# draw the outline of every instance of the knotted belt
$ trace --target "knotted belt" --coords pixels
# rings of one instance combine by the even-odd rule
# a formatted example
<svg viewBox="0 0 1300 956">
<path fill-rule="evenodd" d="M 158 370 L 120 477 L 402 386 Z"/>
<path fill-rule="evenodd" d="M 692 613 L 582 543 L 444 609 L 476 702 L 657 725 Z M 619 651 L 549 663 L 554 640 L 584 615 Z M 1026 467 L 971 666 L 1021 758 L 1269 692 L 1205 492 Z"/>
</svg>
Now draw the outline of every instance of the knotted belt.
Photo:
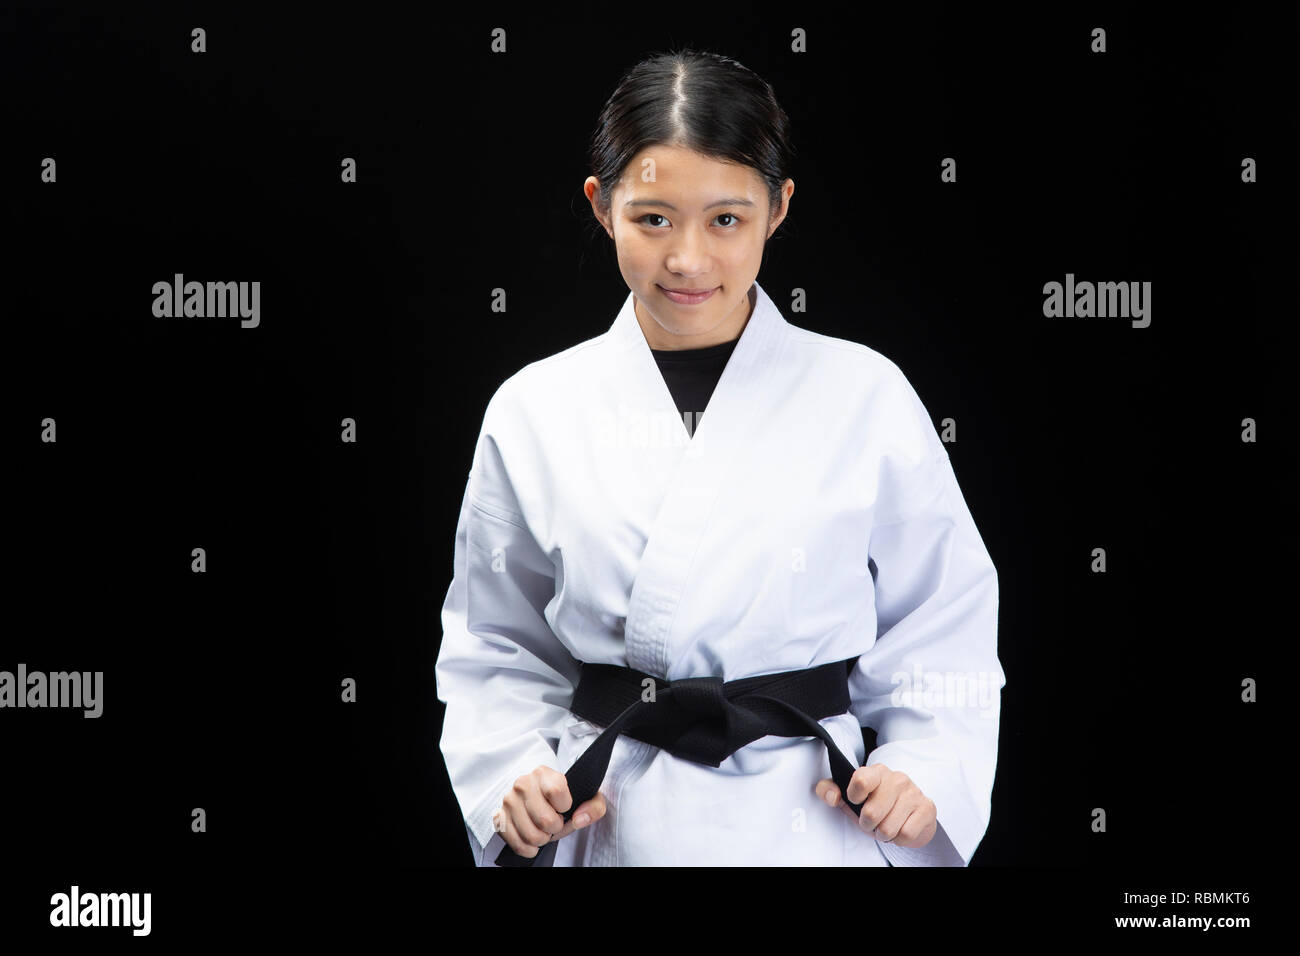
<svg viewBox="0 0 1300 956">
<path fill-rule="evenodd" d="M 834 782 L 839 786 L 842 800 L 858 815 L 862 805 L 849 802 L 846 791 L 857 765 L 843 755 L 819 720 L 849 712 L 848 676 L 857 661 L 857 657 L 820 666 L 724 682 L 716 677 L 678 679 L 670 682 L 631 668 L 616 665 L 584 663 L 570 709 L 573 714 L 605 728 L 565 774 L 573 805 L 560 815 L 567 823 L 580 805 L 595 796 L 606 775 L 616 738 L 621 734 L 645 742 L 686 760 L 715 767 L 744 746 L 764 736 L 816 736 L 826 745 Z M 519 856 L 508 845 L 496 856 L 496 865 L 521 867 L 552 864 L 557 843 L 552 839 L 532 859 Z M 653 686 L 653 700 L 642 699 Z"/>
</svg>

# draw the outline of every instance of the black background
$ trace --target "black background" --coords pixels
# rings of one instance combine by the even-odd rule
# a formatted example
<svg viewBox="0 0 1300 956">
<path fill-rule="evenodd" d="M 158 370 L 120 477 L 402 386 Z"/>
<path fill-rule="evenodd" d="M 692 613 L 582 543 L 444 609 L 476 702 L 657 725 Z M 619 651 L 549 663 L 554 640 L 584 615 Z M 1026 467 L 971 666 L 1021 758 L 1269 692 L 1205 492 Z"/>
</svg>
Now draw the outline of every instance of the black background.
<svg viewBox="0 0 1300 956">
<path fill-rule="evenodd" d="M 1273 749 L 1285 687 L 1272 680 L 1294 627 L 1275 614 L 1294 528 L 1281 492 L 1295 487 L 1282 399 L 1296 305 L 1296 8 L 1264 4 L 1142 14 L 1104 3 L 1021 11 L 924 6 L 912 12 L 700 9 L 670 22 L 605 6 L 463 13 L 353 7 L 285 12 L 220 4 L 87 5 L 18 3 L 3 9 L 5 292 L 4 390 L 10 599 L 0 669 L 104 671 L 104 712 L 3 710 L 6 926 L 41 931 L 53 892 L 153 890 L 155 938 L 204 937 L 302 907 L 294 932 L 366 931 L 383 886 L 403 887 L 447 917 L 466 904 L 425 893 L 436 884 L 500 902 L 487 885 L 423 869 L 470 863 L 463 826 L 437 747 L 441 713 L 432 681 L 459 503 L 486 399 L 518 367 L 605 331 L 628 292 L 581 190 L 592 123 L 620 74 L 643 55 L 687 44 L 732 55 L 770 81 L 793 122 L 797 156 L 790 216 L 768 247 L 759 280 L 793 324 L 867 344 L 900 364 L 934 418 L 958 421 L 950 458 L 1001 580 L 1000 653 L 1007 675 L 992 821 L 973 864 L 1025 870 L 920 877 L 941 905 L 1040 891 L 1053 901 L 1002 910 L 1003 930 L 1057 910 L 1085 929 L 1124 913 L 1120 891 L 1251 889 L 1279 851 Z M 153 318 L 151 285 L 180 273 L 189 281 L 261 281 L 261 321 Z M 1043 284 L 1077 280 L 1152 282 L 1152 323 L 1043 317 Z M 808 54 L 789 52 L 791 29 L 808 31 Z M 940 182 L 939 161 L 957 158 L 958 183 Z M 1260 681 L 1259 703 L 1240 702 L 1245 677 Z M 206 548 L 208 573 L 190 572 L 191 548 Z M 489 52 L 492 28 L 507 30 L 508 53 Z M 788 310 L 794 287 L 808 290 L 809 312 Z M 342 158 L 357 159 L 358 183 L 340 182 Z M 495 287 L 508 290 L 510 312 L 489 311 Z M 342 418 L 357 420 L 358 443 L 339 441 Z M 206 808 L 208 833 L 190 832 L 192 808 Z M 57 159 L 58 183 L 39 181 L 43 158 Z M 207 30 L 207 53 L 189 52 L 193 27 Z M 1258 443 L 1239 441 L 1244 417 L 1258 421 Z M 345 677 L 357 679 L 358 703 L 339 702 Z M 57 420 L 58 443 L 39 441 L 43 418 Z M 1107 53 L 1089 52 L 1095 26 L 1107 29 Z M 1240 182 L 1245 156 L 1258 161 L 1258 183 Z M 1094 547 L 1106 548 L 1108 572 L 1089 571 Z M 1106 808 L 1107 833 L 1090 831 L 1092 808 Z"/>
</svg>

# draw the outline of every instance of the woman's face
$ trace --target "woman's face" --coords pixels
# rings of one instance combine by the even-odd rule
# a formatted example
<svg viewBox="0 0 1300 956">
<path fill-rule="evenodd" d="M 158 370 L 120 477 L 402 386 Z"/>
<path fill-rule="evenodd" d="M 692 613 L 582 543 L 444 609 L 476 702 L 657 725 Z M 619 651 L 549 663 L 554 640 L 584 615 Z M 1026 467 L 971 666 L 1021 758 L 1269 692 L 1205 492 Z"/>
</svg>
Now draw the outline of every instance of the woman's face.
<svg viewBox="0 0 1300 956">
<path fill-rule="evenodd" d="M 653 146 L 633 157 L 612 195 L 609 216 L 597 209 L 599 182 L 590 176 L 583 187 L 596 215 L 615 242 L 620 271 L 634 296 L 636 315 L 651 348 L 662 349 L 698 348 L 731 340 L 739 336 L 751 312 L 747 295 L 759 271 L 765 242 L 785 217 L 794 181 L 786 179 L 777 216 L 769 218 L 769 200 L 764 182 L 753 168 L 722 162 L 677 146 Z M 704 299 L 673 296 L 675 290 L 701 290 L 711 293 Z"/>
</svg>

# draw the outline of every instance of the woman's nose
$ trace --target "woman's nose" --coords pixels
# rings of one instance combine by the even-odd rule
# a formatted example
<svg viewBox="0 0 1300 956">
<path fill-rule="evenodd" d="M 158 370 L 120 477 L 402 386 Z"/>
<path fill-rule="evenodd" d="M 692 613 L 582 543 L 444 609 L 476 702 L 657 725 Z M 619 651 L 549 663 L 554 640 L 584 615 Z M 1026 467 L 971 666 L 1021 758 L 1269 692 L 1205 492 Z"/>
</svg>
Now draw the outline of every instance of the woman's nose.
<svg viewBox="0 0 1300 956">
<path fill-rule="evenodd" d="M 708 240 L 690 229 L 684 234 L 675 239 L 674 245 L 667 258 L 666 264 L 670 271 L 681 275 L 685 280 L 704 272 L 708 251 Z"/>
</svg>

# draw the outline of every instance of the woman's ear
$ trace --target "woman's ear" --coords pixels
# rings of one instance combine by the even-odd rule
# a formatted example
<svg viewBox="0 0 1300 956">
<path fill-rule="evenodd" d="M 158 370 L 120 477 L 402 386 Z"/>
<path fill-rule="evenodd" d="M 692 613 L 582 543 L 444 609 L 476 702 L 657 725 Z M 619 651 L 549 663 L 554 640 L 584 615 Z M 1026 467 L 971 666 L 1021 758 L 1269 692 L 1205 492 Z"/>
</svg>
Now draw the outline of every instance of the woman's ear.
<svg viewBox="0 0 1300 956">
<path fill-rule="evenodd" d="M 592 206 L 594 216 L 599 221 L 609 237 L 613 238 L 612 225 L 608 216 L 602 212 L 600 187 L 598 179 L 590 175 L 584 182 L 583 190 Z"/>
<path fill-rule="evenodd" d="M 769 240 L 788 213 L 789 202 L 794 190 L 794 183 L 792 179 L 786 179 L 780 193 L 780 204 L 770 222 L 766 237 Z"/>
</svg>

